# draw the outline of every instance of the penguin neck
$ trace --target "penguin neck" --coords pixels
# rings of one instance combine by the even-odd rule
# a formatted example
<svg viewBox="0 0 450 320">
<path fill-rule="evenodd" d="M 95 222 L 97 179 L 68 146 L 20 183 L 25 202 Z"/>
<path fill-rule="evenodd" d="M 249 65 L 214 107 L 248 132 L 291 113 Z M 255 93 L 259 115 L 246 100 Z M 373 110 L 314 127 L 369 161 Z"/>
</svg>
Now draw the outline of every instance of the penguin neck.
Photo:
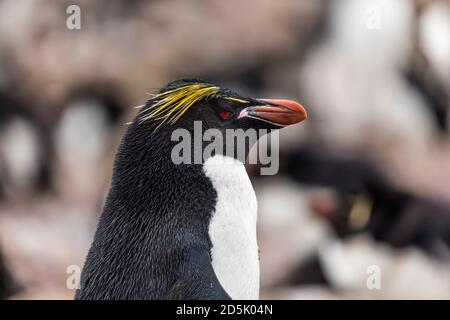
<svg viewBox="0 0 450 320">
<path fill-rule="evenodd" d="M 212 183 L 217 195 L 215 208 L 209 223 L 208 232 L 212 244 L 211 255 L 213 268 L 221 284 L 227 293 L 234 299 L 259 299 L 259 258 L 256 231 L 257 213 L 257 206 L 256 197 L 243 163 L 238 160 L 221 155 L 217 155 L 208 159 L 203 166 L 203 170 Z"/>
</svg>

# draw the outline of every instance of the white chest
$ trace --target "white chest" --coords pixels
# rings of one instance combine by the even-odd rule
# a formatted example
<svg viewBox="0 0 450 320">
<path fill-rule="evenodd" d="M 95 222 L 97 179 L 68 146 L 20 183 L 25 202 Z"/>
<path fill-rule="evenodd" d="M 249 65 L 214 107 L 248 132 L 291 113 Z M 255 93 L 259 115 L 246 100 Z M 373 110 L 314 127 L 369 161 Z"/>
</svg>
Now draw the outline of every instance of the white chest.
<svg viewBox="0 0 450 320">
<path fill-rule="evenodd" d="M 212 242 L 212 264 L 219 281 L 227 293 L 234 299 L 259 299 L 259 259 L 256 233 L 257 205 L 255 193 L 244 166 L 240 161 L 225 156 L 215 156 L 208 159 L 204 165 L 205 174 L 210 178 L 218 196 L 216 207 L 209 226 L 209 235 Z"/>
</svg>

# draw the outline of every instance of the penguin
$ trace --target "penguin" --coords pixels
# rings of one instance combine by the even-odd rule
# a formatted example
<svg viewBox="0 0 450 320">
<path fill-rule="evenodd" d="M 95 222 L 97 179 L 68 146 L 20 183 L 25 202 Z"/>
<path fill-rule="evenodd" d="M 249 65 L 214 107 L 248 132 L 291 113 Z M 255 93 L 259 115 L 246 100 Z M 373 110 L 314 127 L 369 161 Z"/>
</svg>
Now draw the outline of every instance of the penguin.
<svg viewBox="0 0 450 320">
<path fill-rule="evenodd" d="M 203 129 L 215 129 L 222 133 L 229 129 L 261 129 L 274 130 L 305 120 L 307 115 L 304 108 L 296 102 L 285 100 L 256 99 L 242 96 L 221 86 L 197 79 L 183 79 L 170 82 L 142 106 L 124 134 L 115 159 L 111 184 L 91 247 L 88 253 L 81 275 L 80 288 L 76 291 L 75 299 L 139 299 L 188 300 L 259 299 L 259 258 L 256 234 L 257 204 L 255 193 L 242 161 L 226 153 L 216 152 L 200 163 L 174 164 L 172 151 L 179 141 L 174 141 L 172 135 L 176 129 L 193 133 L 195 122 L 200 121 Z"/>
</svg>

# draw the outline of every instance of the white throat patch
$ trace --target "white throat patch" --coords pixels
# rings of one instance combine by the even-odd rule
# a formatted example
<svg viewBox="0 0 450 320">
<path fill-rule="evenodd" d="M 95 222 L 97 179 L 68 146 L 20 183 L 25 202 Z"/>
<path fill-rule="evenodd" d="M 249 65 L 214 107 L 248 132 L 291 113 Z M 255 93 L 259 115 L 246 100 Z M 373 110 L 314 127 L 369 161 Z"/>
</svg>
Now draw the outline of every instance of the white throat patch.
<svg viewBox="0 0 450 320">
<path fill-rule="evenodd" d="M 212 242 L 212 266 L 220 283 L 232 299 L 259 299 L 259 257 L 256 233 L 257 205 L 255 193 L 243 164 L 239 161 L 229 157 L 218 155 L 208 159 L 203 166 L 204 172 L 211 181 L 217 193 L 217 203 L 209 227 L 209 235 Z"/>
</svg>

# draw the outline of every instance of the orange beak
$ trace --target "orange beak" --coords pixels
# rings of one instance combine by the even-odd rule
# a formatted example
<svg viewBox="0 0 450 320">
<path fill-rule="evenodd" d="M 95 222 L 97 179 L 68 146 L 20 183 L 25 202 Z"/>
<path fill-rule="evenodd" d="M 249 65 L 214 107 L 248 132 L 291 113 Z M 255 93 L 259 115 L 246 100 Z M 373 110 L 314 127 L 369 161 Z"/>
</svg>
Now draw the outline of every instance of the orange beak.
<svg viewBox="0 0 450 320">
<path fill-rule="evenodd" d="M 260 120 L 282 127 L 298 123 L 306 119 L 307 117 L 307 112 L 301 105 L 296 102 L 288 100 L 260 99 L 258 101 L 262 102 L 262 105 L 248 107 L 242 110 L 238 117 L 238 119 L 246 117 Z"/>
</svg>

